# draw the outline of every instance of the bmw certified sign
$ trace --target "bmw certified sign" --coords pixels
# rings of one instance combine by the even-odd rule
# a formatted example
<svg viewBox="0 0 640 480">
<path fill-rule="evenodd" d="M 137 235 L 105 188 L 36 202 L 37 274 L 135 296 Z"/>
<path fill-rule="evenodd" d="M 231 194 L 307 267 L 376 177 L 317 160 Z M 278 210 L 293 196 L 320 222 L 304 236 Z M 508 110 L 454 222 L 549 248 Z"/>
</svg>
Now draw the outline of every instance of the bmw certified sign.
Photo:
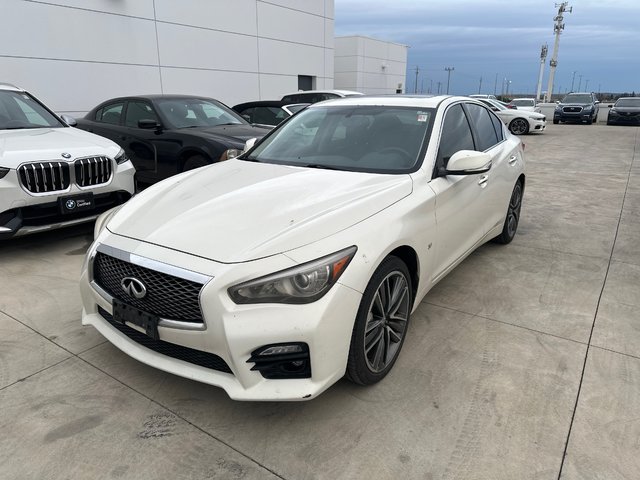
<svg viewBox="0 0 640 480">
<path fill-rule="evenodd" d="M 65 206 L 67 210 L 74 210 L 76 207 L 76 201 L 72 199 L 69 199 L 65 201 Z"/>
<path fill-rule="evenodd" d="M 63 158 L 67 159 L 71 158 L 71 154 L 64 152 L 66 153 L 62 153 L 61 155 Z"/>
<path fill-rule="evenodd" d="M 147 290 L 145 286 L 141 281 L 136 278 L 132 277 L 124 277 L 121 281 L 121 285 L 124 292 L 130 296 L 137 299 L 141 299 L 145 297 L 147 293 Z"/>
</svg>

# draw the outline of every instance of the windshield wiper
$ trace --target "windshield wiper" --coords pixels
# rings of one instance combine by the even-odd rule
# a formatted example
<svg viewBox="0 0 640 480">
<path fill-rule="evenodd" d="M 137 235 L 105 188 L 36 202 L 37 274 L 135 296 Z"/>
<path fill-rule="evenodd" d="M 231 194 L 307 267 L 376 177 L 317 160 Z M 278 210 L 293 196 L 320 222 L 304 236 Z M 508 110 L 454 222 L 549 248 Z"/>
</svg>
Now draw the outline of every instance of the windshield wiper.
<svg viewBox="0 0 640 480">
<path fill-rule="evenodd" d="M 346 169 L 338 167 L 325 165 L 323 164 L 318 164 L 310 163 L 312 164 L 308 164 L 294 165 L 292 166 L 299 166 L 309 168 L 323 169 L 341 171 L 347 170 Z"/>
</svg>

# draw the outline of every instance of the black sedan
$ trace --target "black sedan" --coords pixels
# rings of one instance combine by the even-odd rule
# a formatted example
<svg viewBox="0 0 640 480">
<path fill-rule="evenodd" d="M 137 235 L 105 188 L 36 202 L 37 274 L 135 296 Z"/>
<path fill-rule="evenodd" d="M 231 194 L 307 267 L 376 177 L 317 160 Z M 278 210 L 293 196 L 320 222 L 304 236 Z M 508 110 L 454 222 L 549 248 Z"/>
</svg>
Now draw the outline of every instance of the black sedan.
<svg viewBox="0 0 640 480">
<path fill-rule="evenodd" d="M 617 100 L 614 105 L 610 105 L 607 121 L 607 125 L 623 124 L 630 125 L 640 125 L 640 97 L 624 97 Z"/>
<path fill-rule="evenodd" d="M 123 148 L 137 170 L 136 177 L 138 184 L 147 185 L 181 172 L 237 156 L 242 150 L 247 139 L 263 137 L 270 129 L 250 124 L 239 115 L 218 101 L 209 98 L 183 95 L 145 95 L 111 99 L 102 103 L 90 111 L 84 118 L 78 120 L 78 127 L 113 140 Z"/>
<path fill-rule="evenodd" d="M 253 124 L 268 126 L 276 126 L 281 122 L 299 111 L 304 109 L 310 103 L 303 103 L 291 104 L 291 102 L 276 100 L 265 100 L 242 103 L 233 107 L 234 112 L 235 111 L 248 121 Z"/>
</svg>

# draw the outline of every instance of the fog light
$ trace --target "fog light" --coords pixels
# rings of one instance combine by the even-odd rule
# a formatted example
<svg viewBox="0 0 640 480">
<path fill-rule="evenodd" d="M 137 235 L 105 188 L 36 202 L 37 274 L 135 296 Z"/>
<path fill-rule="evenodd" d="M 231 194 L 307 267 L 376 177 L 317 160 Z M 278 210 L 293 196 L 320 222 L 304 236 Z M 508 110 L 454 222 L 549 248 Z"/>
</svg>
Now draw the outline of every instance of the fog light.
<svg viewBox="0 0 640 480">
<path fill-rule="evenodd" d="M 311 378 L 311 368 L 309 348 L 307 344 L 299 342 L 300 343 L 285 343 L 266 345 L 253 351 L 246 363 L 255 363 L 251 368 L 252 371 L 259 371 L 264 378 L 271 379 L 280 379 Z"/>
</svg>

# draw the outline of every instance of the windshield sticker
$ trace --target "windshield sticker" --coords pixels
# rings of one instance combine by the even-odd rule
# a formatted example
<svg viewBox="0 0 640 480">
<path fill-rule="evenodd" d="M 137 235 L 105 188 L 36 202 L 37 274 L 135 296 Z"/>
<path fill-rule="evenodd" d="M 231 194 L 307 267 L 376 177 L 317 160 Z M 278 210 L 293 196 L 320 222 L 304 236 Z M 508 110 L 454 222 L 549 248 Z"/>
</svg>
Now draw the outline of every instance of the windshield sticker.
<svg viewBox="0 0 640 480">
<path fill-rule="evenodd" d="M 418 113 L 417 120 L 419 122 L 427 122 L 428 118 L 428 114 L 422 113 Z"/>
</svg>

